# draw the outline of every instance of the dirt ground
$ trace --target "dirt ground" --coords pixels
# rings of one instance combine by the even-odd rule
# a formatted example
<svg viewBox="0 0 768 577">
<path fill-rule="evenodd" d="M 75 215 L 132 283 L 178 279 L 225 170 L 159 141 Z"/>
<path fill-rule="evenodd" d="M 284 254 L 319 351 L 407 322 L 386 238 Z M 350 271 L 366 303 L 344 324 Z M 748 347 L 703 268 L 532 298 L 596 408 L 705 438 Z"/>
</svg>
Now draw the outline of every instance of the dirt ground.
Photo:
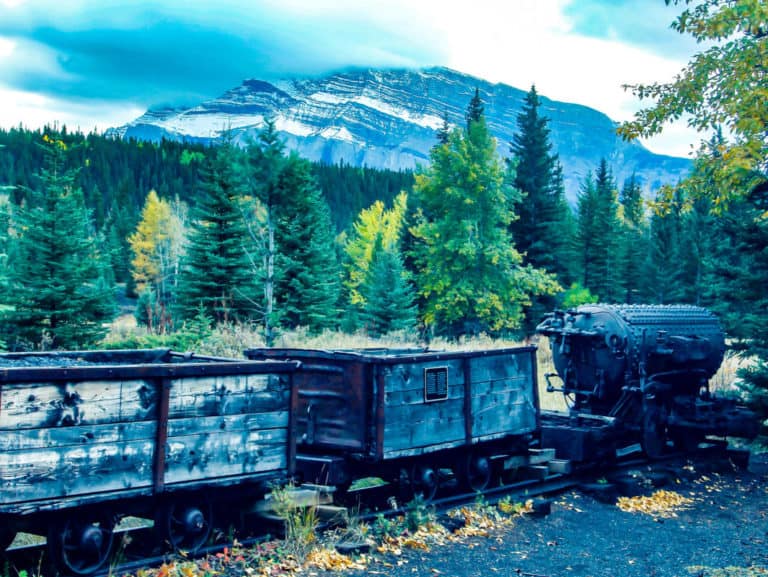
<svg viewBox="0 0 768 577">
<path fill-rule="evenodd" d="M 726 463 L 712 469 L 712 465 L 690 463 L 668 475 L 661 486 L 653 487 L 640 470 L 630 474 L 635 483 L 620 487 L 633 496 L 619 500 L 616 495 L 590 494 L 580 491 L 572 491 L 554 498 L 549 515 L 543 517 L 521 516 L 511 526 L 494 530 L 486 537 L 472 537 L 463 542 L 431 547 L 429 551 L 404 547 L 399 554 L 375 554 L 364 571 L 344 573 L 348 575 L 376 574 L 395 577 L 439 575 L 462 577 L 514 576 L 531 577 L 727 577 L 768 576 L 768 458 L 752 456 L 749 470 L 738 470 Z"/>
</svg>

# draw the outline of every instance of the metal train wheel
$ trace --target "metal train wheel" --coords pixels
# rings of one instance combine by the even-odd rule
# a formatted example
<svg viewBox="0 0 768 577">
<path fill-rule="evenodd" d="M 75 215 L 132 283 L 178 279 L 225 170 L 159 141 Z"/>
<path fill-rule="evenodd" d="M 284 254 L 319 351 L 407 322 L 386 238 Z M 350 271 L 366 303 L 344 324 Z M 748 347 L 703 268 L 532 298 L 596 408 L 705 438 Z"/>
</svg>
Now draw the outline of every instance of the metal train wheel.
<svg viewBox="0 0 768 577">
<path fill-rule="evenodd" d="M 206 544 L 211 534 L 213 523 L 213 508 L 210 501 L 202 496 L 196 496 L 170 501 L 162 505 L 156 514 L 155 525 L 158 536 L 163 543 L 168 545 L 174 550 L 179 550 L 187 552 L 195 552 Z"/>
<path fill-rule="evenodd" d="M 48 547 L 49 553 L 54 563 L 63 573 L 83 576 L 95 573 L 106 566 L 111 555 L 113 543 L 114 519 L 111 515 L 106 515 L 84 520 L 70 518 L 58 520 L 50 525 L 48 539 Z"/>
<path fill-rule="evenodd" d="M 469 454 L 466 458 L 464 465 L 463 476 L 463 481 L 466 488 L 476 492 L 480 492 L 486 489 L 490 483 L 492 472 L 491 464 L 486 456 Z"/>
<path fill-rule="evenodd" d="M 410 481 L 412 492 L 415 497 L 419 497 L 426 502 L 432 501 L 436 496 L 439 484 L 438 474 L 430 465 L 414 465 L 411 470 Z"/>
</svg>

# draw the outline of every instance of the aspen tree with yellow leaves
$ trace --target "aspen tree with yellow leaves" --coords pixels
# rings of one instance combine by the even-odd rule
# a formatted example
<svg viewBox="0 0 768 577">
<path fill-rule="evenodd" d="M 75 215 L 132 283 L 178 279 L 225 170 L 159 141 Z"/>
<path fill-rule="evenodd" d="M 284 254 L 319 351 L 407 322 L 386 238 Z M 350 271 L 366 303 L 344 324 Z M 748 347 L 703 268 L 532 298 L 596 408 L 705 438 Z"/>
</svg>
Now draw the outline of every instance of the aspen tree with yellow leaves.
<svg viewBox="0 0 768 577">
<path fill-rule="evenodd" d="M 163 334 L 171 331 L 173 327 L 172 308 L 180 259 L 183 245 L 184 224 L 181 215 L 183 210 L 174 211 L 171 203 L 159 197 L 155 190 L 151 190 L 147 196 L 136 231 L 128 237 L 128 241 L 132 251 L 131 272 L 139 298 L 136 317 L 152 332 Z"/>
</svg>

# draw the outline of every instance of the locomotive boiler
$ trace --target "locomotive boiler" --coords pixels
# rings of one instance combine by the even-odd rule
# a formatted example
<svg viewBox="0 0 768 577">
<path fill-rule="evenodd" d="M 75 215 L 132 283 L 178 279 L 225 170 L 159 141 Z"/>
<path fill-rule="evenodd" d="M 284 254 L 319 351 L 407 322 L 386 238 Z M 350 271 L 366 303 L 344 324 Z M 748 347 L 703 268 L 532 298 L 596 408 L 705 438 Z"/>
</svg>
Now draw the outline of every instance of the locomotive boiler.
<svg viewBox="0 0 768 577">
<path fill-rule="evenodd" d="M 571 415 L 586 415 L 597 417 L 625 434 L 627 442 L 639 440 L 647 454 L 655 456 L 662 452 L 668 439 L 681 448 L 696 446 L 707 435 L 755 436 L 754 419 L 733 401 L 717 398 L 710 393 L 709 380 L 717 371 L 724 357 L 725 337 L 717 318 L 708 309 L 686 305 L 616 305 L 592 304 L 565 311 L 555 311 L 536 328 L 538 332 L 549 337 L 556 373 L 547 375 L 548 390 L 562 392 L 568 401 Z"/>
</svg>

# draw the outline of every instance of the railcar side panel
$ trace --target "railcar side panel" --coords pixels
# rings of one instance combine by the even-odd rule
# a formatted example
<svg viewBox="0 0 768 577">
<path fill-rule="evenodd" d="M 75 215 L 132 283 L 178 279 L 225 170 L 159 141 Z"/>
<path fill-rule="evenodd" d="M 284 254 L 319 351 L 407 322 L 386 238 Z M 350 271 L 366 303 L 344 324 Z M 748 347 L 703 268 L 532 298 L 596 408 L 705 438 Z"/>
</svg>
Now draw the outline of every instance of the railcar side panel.
<svg viewBox="0 0 768 577">
<path fill-rule="evenodd" d="M 442 359 L 431 361 L 410 361 L 392 365 L 379 365 L 377 369 L 383 371 L 385 384 L 384 395 L 384 414 L 383 459 L 389 459 L 461 446 L 465 439 L 464 408 L 464 376 L 462 362 L 458 359 Z M 430 379 L 434 389 L 445 387 L 440 391 L 434 390 L 430 399 Z"/>
<path fill-rule="evenodd" d="M 521 435 L 534 432 L 538 424 L 538 406 L 535 349 L 520 349 L 501 355 L 490 355 L 469 359 L 469 368 L 471 379 L 472 421 L 471 432 L 472 442 L 478 442 L 511 435 Z"/>
<path fill-rule="evenodd" d="M 140 420 L 142 412 L 147 419 L 146 410 L 135 411 L 144 404 L 150 415 L 155 404 L 146 400 L 154 395 L 155 383 L 143 380 L 132 381 L 101 381 L 30 382 L 3 385 L 0 410 L 0 476 L 4 504 L 151 486 L 157 421 Z M 136 391 L 141 391 L 146 395 L 142 401 Z M 123 407 L 129 418 L 122 420 Z"/>
<path fill-rule="evenodd" d="M 98 499 L 98 495 L 128 491 L 134 495 L 174 489 L 175 485 L 192 488 L 231 477 L 284 477 L 292 468 L 293 438 L 290 434 L 291 373 L 296 364 L 237 362 L 211 358 L 212 363 L 177 367 L 171 363 L 156 367 L 70 367 L 59 369 L 50 366 L 1 369 L 0 381 L 0 512 L 35 510 L 26 503 L 45 502 L 58 509 L 61 499 Z M 35 381 L 35 374 L 45 375 L 44 380 Z M 143 376 L 137 379 L 125 376 L 131 373 Z M 88 378 L 97 372 L 102 378 Z"/>
</svg>

